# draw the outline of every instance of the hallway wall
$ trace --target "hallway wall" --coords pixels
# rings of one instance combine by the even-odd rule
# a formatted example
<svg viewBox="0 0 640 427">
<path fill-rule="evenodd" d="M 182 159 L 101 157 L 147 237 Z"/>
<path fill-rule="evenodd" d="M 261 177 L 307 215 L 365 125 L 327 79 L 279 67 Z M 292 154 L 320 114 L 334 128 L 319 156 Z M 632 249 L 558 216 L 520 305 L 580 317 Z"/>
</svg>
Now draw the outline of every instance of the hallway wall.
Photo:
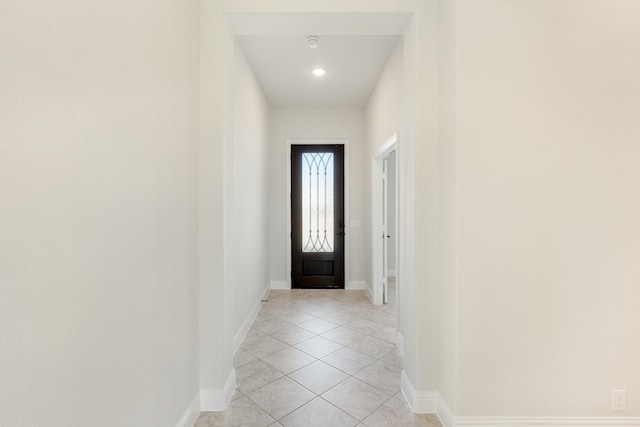
<svg viewBox="0 0 640 427">
<path fill-rule="evenodd" d="M 640 190 L 640 143 L 640 53 L 640 3 L 633 0 L 573 0 L 551 1 L 525 0 L 458 0 L 456 8 L 456 127 L 457 137 L 459 241 L 458 250 L 458 416 L 533 416 L 640 417 L 640 310 L 636 307 L 640 297 Z M 611 412 L 611 389 L 627 389 L 627 412 Z"/>
<path fill-rule="evenodd" d="M 368 157 L 372 158 L 376 153 L 394 134 L 399 132 L 402 124 L 403 104 L 404 73 L 403 38 L 399 37 L 380 75 L 366 107 L 366 116 Z"/>
<path fill-rule="evenodd" d="M 403 61 L 403 39 L 399 38 L 390 55 L 371 95 L 365 110 L 367 151 L 366 155 L 368 164 L 366 180 L 371 188 L 371 163 L 374 156 L 378 151 L 392 136 L 401 130 L 401 117 L 403 108 L 402 99 L 404 66 Z M 372 253 L 371 230 L 367 236 L 368 255 L 372 260 Z M 367 284 L 373 285 L 372 268 L 367 273 Z M 369 210 L 374 209 L 371 205 L 371 190 L 368 190 L 368 198 Z M 394 172 L 396 171 L 399 159 L 396 154 L 394 165 Z M 397 268 L 394 258 L 394 269 Z M 398 179 L 395 173 L 393 178 Z"/>
<path fill-rule="evenodd" d="M 234 51 L 234 92 L 233 197 L 234 263 L 233 286 L 234 314 L 234 335 L 242 334 L 243 322 L 252 320 L 261 298 L 269 288 L 270 281 L 269 274 L 269 204 L 269 118 L 270 110 L 264 95 L 237 40 Z"/>
<path fill-rule="evenodd" d="M 439 14 L 439 47 L 440 57 L 439 66 L 440 140 L 439 159 L 440 215 L 439 245 L 441 253 L 440 276 L 441 289 L 438 298 L 439 309 L 441 313 L 439 326 L 441 339 L 440 352 L 439 386 L 438 390 L 440 402 L 439 413 L 444 415 L 447 411 L 457 414 L 457 383 L 458 331 L 457 292 L 458 282 L 457 278 L 458 246 L 458 198 L 457 183 L 456 108 L 456 40 L 455 36 L 456 14 L 456 1 L 446 1 L 441 3 Z M 448 407 L 443 410 L 442 401 Z"/>
<path fill-rule="evenodd" d="M 198 14 L 197 0 L 83 2 L 63 0 L 55 2 L 3 2 L 0 6 L 0 268 L 0 426 L 175 426 L 198 390 L 197 260 Z"/>
<path fill-rule="evenodd" d="M 370 263 L 366 243 L 369 230 L 369 207 L 366 203 L 370 185 L 365 179 L 368 160 L 365 154 L 364 125 L 364 113 L 362 109 L 354 108 L 338 108 L 334 109 L 272 109 L 271 114 L 271 136 L 270 165 L 271 189 L 270 193 L 271 209 L 271 282 L 282 283 L 287 281 L 287 213 L 286 209 L 287 151 L 287 139 L 349 139 L 349 210 L 350 220 L 360 220 L 360 228 L 346 228 L 350 238 L 349 258 L 349 281 L 354 282 L 365 282 Z"/>
<path fill-rule="evenodd" d="M 400 344 L 404 352 L 402 383 L 403 392 L 414 410 L 422 412 L 436 412 L 440 379 L 440 329 L 442 313 L 439 302 L 442 284 L 440 280 L 439 212 L 441 196 L 439 185 L 439 160 L 438 67 L 439 63 L 438 42 L 438 13 L 440 1 L 421 1 L 414 4 L 412 21 L 404 33 L 400 45 L 396 46 L 367 105 L 367 137 L 370 159 L 394 133 L 399 132 L 397 156 L 398 250 L 397 270 L 398 296 L 398 331 L 401 335 Z"/>
</svg>

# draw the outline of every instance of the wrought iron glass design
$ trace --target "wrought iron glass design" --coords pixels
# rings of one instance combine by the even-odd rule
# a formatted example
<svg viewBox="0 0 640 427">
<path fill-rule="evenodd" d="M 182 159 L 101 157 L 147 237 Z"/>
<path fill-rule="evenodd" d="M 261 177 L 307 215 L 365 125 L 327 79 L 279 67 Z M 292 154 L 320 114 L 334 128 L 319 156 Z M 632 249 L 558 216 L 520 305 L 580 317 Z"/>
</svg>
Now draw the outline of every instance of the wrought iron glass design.
<svg viewBox="0 0 640 427">
<path fill-rule="evenodd" d="M 333 252 L 334 242 L 334 153 L 302 153 L 302 225 L 303 229 L 302 238 L 302 244 L 303 252 Z"/>
</svg>

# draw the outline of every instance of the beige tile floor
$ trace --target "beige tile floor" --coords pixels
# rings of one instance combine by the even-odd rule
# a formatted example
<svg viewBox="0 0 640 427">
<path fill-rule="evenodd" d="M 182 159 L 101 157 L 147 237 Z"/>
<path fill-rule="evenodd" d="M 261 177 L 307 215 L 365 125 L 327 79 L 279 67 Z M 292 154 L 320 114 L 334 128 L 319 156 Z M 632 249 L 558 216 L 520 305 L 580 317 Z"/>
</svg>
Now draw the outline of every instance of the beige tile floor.
<svg viewBox="0 0 640 427">
<path fill-rule="evenodd" d="M 195 423 L 195 427 L 233 426 L 336 427 L 357 426 L 361 427 L 402 426 L 442 427 L 436 415 L 417 415 L 412 413 L 400 391 L 401 357 L 395 345 L 395 285 L 390 283 L 390 303 L 384 306 L 373 306 L 363 291 L 315 290 L 272 291 L 234 357 L 237 379 L 237 390 L 227 410 L 220 412 L 203 412 Z"/>
</svg>

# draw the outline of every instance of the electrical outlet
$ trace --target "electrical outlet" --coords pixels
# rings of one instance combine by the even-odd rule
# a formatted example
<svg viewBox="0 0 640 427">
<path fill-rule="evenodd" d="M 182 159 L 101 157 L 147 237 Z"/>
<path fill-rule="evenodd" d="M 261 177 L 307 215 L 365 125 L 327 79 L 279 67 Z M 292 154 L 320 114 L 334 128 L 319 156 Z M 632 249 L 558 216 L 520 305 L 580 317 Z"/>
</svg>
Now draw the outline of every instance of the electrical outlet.
<svg viewBox="0 0 640 427">
<path fill-rule="evenodd" d="M 626 390 L 617 390 L 612 390 L 611 397 L 612 395 L 612 411 L 626 411 Z"/>
</svg>

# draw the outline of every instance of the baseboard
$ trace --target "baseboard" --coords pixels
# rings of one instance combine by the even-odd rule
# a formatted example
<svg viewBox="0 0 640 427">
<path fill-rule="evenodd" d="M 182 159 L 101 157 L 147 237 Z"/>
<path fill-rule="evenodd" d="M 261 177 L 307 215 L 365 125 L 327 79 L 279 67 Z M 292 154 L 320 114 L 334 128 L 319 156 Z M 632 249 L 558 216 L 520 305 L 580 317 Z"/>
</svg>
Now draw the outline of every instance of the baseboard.
<svg viewBox="0 0 640 427">
<path fill-rule="evenodd" d="M 187 408 L 177 424 L 176 427 L 192 427 L 196 421 L 200 413 L 200 395 L 196 394 L 188 408 Z"/>
<path fill-rule="evenodd" d="M 252 309 L 246 317 L 239 329 L 235 334 L 233 338 L 233 351 L 235 355 L 235 353 L 239 347 L 258 314 L 262 306 L 262 301 L 266 299 L 271 288 L 272 290 L 271 285 L 267 285 L 259 298 L 255 303 Z"/>
<path fill-rule="evenodd" d="M 394 269 L 390 269 L 388 270 L 387 271 L 387 276 L 390 277 L 396 277 L 396 270 Z"/>
<path fill-rule="evenodd" d="M 604 427 L 631 426 L 640 427 L 640 418 L 636 417 L 456 417 L 453 413 L 445 400 L 439 394 L 437 405 L 437 414 L 441 421 L 444 427 L 462 427 L 466 426 L 481 427 Z"/>
<path fill-rule="evenodd" d="M 464 427 L 468 426 L 479 427 L 616 427 L 620 426 L 633 427 L 640 427 L 640 417 L 485 417 L 455 416 L 446 402 L 438 392 L 426 391 L 416 391 L 413 387 L 404 370 L 401 375 L 401 390 L 413 412 L 418 413 L 435 413 L 440 419 L 444 427 Z"/>
<path fill-rule="evenodd" d="M 401 374 L 401 390 L 411 409 L 415 413 L 436 413 L 438 399 L 438 395 L 437 391 L 416 391 L 410 381 L 404 369 Z"/>
<path fill-rule="evenodd" d="M 289 290 L 291 289 L 287 282 L 285 281 L 271 281 L 270 284 L 270 289 L 275 290 Z"/>
<path fill-rule="evenodd" d="M 373 290 L 371 286 L 367 283 L 365 288 L 364 289 L 366 294 L 368 298 L 372 304 L 374 303 L 373 294 Z"/>
<path fill-rule="evenodd" d="M 454 415 L 451 427 L 471 426 L 478 427 L 563 427 L 569 426 L 574 427 L 604 427 L 631 426 L 640 427 L 640 417 L 536 417 L 455 417 Z"/>
<path fill-rule="evenodd" d="M 232 369 L 225 384 L 224 389 L 202 389 L 200 392 L 200 411 L 224 411 L 230 402 L 236 387 L 236 373 L 235 369 Z"/>
<path fill-rule="evenodd" d="M 403 335 L 399 332 L 397 332 L 396 337 L 396 344 L 401 356 L 404 356 L 404 339 Z"/>
<path fill-rule="evenodd" d="M 366 281 L 349 281 L 345 289 L 348 290 L 365 290 L 367 289 L 367 285 Z"/>
<path fill-rule="evenodd" d="M 439 394 L 437 405 L 437 410 L 436 412 L 442 423 L 444 427 L 454 427 L 454 415 L 446 401 Z"/>
</svg>

